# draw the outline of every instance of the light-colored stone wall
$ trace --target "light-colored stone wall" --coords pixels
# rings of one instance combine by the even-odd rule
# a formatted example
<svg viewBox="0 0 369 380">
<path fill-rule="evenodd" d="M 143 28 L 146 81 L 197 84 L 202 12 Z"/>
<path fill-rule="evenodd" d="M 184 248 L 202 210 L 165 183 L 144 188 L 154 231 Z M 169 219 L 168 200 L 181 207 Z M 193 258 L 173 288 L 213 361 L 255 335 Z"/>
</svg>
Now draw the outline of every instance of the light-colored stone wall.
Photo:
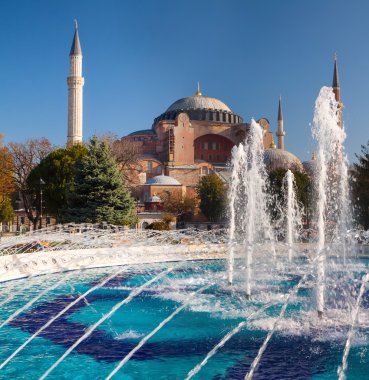
<svg viewBox="0 0 369 380">
<path fill-rule="evenodd" d="M 83 93 L 84 79 L 82 76 L 82 55 L 72 55 L 70 58 L 70 75 L 67 80 L 68 88 L 68 128 L 67 145 L 68 147 L 82 142 L 83 136 Z"/>
</svg>

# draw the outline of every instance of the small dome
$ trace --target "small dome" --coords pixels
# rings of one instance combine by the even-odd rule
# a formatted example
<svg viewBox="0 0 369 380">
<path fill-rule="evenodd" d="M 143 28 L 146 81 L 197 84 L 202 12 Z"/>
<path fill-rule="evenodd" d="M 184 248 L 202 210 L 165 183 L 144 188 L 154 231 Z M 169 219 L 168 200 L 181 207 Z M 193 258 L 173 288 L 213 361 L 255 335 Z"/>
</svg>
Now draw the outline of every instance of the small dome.
<svg viewBox="0 0 369 380">
<path fill-rule="evenodd" d="M 277 149 L 266 149 L 264 152 L 264 160 L 266 167 L 268 171 L 272 171 L 278 169 L 284 169 L 288 170 L 288 169 L 297 171 L 302 172 L 304 171 L 300 160 L 296 156 L 289 152 L 285 150 Z"/>
<path fill-rule="evenodd" d="M 204 96 L 194 95 L 196 96 L 191 96 L 180 99 L 175 102 L 168 108 L 166 112 L 181 110 L 200 109 L 222 110 L 223 111 L 232 112 L 230 108 L 226 104 L 219 100 L 215 98 Z"/>
<path fill-rule="evenodd" d="M 172 177 L 163 175 L 160 175 L 158 176 L 153 177 L 146 181 L 145 185 L 168 186 L 181 186 L 181 184 L 179 181 Z"/>
<path fill-rule="evenodd" d="M 318 167 L 315 151 L 314 153 L 313 151 L 311 160 L 306 161 L 302 163 L 303 166 L 308 175 L 313 176 L 317 173 Z"/>
<path fill-rule="evenodd" d="M 311 159 L 313 160 L 306 161 L 302 163 L 303 166 L 306 172 L 311 176 L 315 175 L 316 171 L 317 173 L 318 168 L 317 164 L 317 160 Z"/>
</svg>

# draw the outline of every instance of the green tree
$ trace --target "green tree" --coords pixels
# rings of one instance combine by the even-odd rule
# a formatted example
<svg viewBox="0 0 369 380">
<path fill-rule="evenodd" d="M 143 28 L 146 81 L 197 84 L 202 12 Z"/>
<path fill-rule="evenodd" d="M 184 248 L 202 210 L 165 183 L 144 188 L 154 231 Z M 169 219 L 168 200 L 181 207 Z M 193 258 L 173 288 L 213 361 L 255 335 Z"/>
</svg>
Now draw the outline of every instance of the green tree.
<svg viewBox="0 0 369 380">
<path fill-rule="evenodd" d="M 49 213 L 59 218 L 59 214 L 61 209 L 66 206 L 67 198 L 67 193 L 73 191 L 74 172 L 74 168 L 76 164 L 81 158 L 87 154 L 87 148 L 84 146 L 79 144 L 67 149 L 58 149 L 52 152 L 41 161 L 30 173 L 27 179 L 28 186 L 36 193 L 39 193 L 42 186 L 43 196 L 43 208 Z M 39 184 L 41 179 L 43 180 L 43 185 Z"/>
<path fill-rule="evenodd" d="M 9 197 L 8 197 L 1 203 L 0 208 L 0 223 L 7 222 L 11 221 L 14 216 L 14 211 L 12 206 L 11 201 Z"/>
<path fill-rule="evenodd" d="M 223 217 L 226 205 L 226 189 L 225 185 L 221 179 L 215 174 L 210 174 L 210 175 L 202 177 L 197 188 L 197 191 L 200 202 L 199 206 L 203 214 L 211 221 L 217 221 Z"/>
<path fill-rule="evenodd" d="M 136 221 L 135 208 L 134 201 L 126 187 L 107 143 L 99 140 L 94 136 L 90 141 L 87 153 L 81 160 L 76 163 L 74 174 L 74 182 L 72 191 L 67 194 L 67 206 L 62 210 L 61 219 L 64 222 L 69 222 L 84 223 L 82 222 L 96 223 L 105 222 L 118 225 L 131 224 Z"/>
<path fill-rule="evenodd" d="M 283 179 L 287 171 L 288 170 L 280 168 L 273 171 L 269 172 L 269 191 L 272 197 L 271 206 L 270 204 L 272 217 L 275 217 L 277 210 L 276 205 L 277 199 L 282 199 L 283 195 L 282 193 L 283 189 Z M 298 202 L 303 206 L 306 212 L 310 206 L 309 191 L 311 187 L 311 182 L 309 176 L 304 173 L 297 171 L 292 171 L 294 175 L 296 187 L 296 194 Z"/>
<path fill-rule="evenodd" d="M 355 208 L 356 219 L 358 223 L 362 225 L 365 229 L 369 229 L 369 140 L 366 145 L 361 145 L 361 154 L 356 154 L 358 162 L 353 165 L 353 193 Z"/>
<path fill-rule="evenodd" d="M 2 236 L 3 226 L 4 221 L 5 223 L 9 222 L 13 219 L 14 215 L 14 211 L 9 197 L 3 197 L 1 202 L 0 205 L 0 237 Z"/>
</svg>

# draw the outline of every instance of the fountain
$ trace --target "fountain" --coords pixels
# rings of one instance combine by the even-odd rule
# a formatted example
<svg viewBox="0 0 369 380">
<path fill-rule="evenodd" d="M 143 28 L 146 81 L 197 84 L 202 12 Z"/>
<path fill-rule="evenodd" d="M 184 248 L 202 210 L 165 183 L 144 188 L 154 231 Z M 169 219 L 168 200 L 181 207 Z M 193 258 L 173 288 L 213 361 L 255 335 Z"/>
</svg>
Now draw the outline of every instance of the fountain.
<svg viewBox="0 0 369 380">
<path fill-rule="evenodd" d="M 283 192 L 285 196 L 284 205 L 284 211 L 282 215 L 284 216 L 286 228 L 286 242 L 288 246 L 288 258 L 291 262 L 294 249 L 294 244 L 296 241 L 302 226 L 301 209 L 298 203 L 295 191 L 295 183 L 294 176 L 291 170 L 287 170 L 287 171 L 283 180 Z"/>
<path fill-rule="evenodd" d="M 283 183 L 282 218 L 276 226 L 270 220 L 267 176 L 263 160 L 262 129 L 252 120 L 245 142 L 232 149 L 231 178 L 229 193 L 229 229 L 205 231 L 188 230 L 168 231 L 136 231 L 113 226 L 77 225 L 51 227 L 0 242 L 0 378 L 63 378 L 77 374 L 82 379 L 94 378 L 109 379 L 120 376 L 136 379 L 236 379 L 279 378 L 288 379 L 320 377 L 346 379 L 366 379 L 369 361 L 368 258 L 356 257 L 351 237 L 358 235 L 369 243 L 369 233 L 349 232 L 351 217 L 350 213 L 347 160 L 343 148 L 345 133 L 340 124 L 339 107 L 330 88 L 322 88 L 316 103 L 312 134 L 317 142 L 317 167 L 314 190 L 315 215 L 311 222 L 315 233 L 309 242 L 302 243 L 301 213 L 295 192 L 293 172 L 287 171 Z M 284 239 L 276 242 L 273 232 Z"/>
<path fill-rule="evenodd" d="M 343 145 L 346 135 L 340 123 L 340 104 L 336 101 L 334 93 L 332 89 L 328 87 L 323 87 L 316 102 L 312 133 L 318 144 L 317 157 L 317 171 L 316 175 L 317 197 L 317 227 L 318 231 L 317 254 L 318 258 L 317 263 L 317 310 L 319 318 L 323 316 L 325 302 L 324 298 L 325 288 L 325 265 L 327 252 L 330 250 L 331 242 L 335 243 L 342 240 L 343 235 L 347 229 L 347 216 L 349 211 L 347 167 L 343 149 Z"/>
<path fill-rule="evenodd" d="M 230 241 L 228 279 L 229 283 L 232 284 L 234 275 L 234 262 L 235 246 L 240 246 L 245 255 L 245 291 L 247 300 L 251 297 L 252 265 L 253 250 L 255 249 L 256 244 L 266 237 L 271 237 L 271 228 L 267 211 L 266 180 L 266 171 L 263 159 L 263 131 L 259 124 L 252 119 L 245 143 L 233 148 L 232 153 L 231 169 L 232 171 L 230 193 L 229 191 L 230 207 Z"/>
</svg>

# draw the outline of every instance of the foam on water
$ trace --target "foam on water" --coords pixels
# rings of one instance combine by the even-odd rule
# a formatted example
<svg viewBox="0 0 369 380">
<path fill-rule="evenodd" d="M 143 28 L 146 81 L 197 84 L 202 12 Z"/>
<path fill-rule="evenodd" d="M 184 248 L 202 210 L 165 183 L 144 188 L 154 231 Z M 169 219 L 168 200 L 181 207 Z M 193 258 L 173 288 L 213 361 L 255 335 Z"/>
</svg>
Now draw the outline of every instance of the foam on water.
<svg viewBox="0 0 369 380">
<path fill-rule="evenodd" d="M 113 339 L 120 340 L 137 339 L 143 337 L 144 335 L 145 334 L 132 330 L 128 330 L 124 332 L 116 335 Z"/>
</svg>

